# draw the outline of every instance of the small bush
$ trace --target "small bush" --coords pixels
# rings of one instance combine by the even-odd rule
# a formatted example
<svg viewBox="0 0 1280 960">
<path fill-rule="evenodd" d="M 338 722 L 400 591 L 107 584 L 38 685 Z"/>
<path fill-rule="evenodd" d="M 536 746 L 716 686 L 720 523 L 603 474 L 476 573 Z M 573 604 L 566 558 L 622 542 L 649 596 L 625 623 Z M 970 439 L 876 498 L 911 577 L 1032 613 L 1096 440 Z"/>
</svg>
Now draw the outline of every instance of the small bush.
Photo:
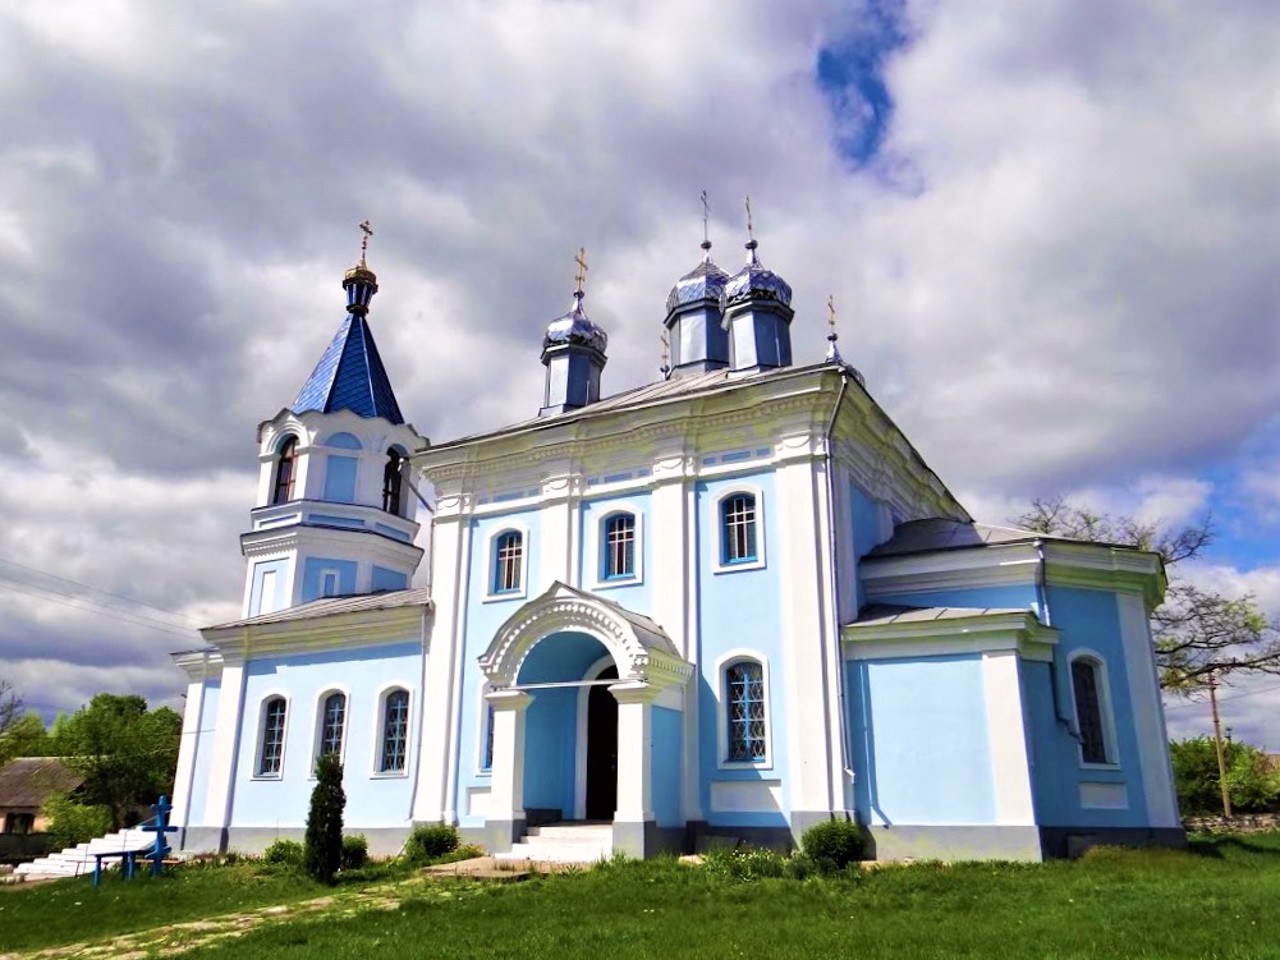
<svg viewBox="0 0 1280 960">
<path fill-rule="evenodd" d="M 721 848 L 708 851 L 704 856 L 704 862 L 707 869 L 711 874 L 740 881 L 749 881 L 761 879 L 782 877 L 785 871 L 784 858 L 779 854 L 769 850 L 745 846 L 730 848 Z"/>
<path fill-rule="evenodd" d="M 304 848 L 300 842 L 286 839 L 277 839 L 267 847 L 263 854 L 263 860 L 266 864 L 289 866 L 300 866 L 304 859 Z"/>
<path fill-rule="evenodd" d="M 840 820 L 832 820 L 817 824 L 804 832 L 802 836 L 802 848 L 804 853 L 827 872 L 841 871 L 862 858 L 865 847 L 865 840 L 861 827 L 856 823 Z"/>
<path fill-rule="evenodd" d="M 362 835 L 343 836 L 341 859 L 341 869 L 345 871 L 362 868 L 368 862 L 368 843 L 366 838 Z"/>
<path fill-rule="evenodd" d="M 411 863 L 421 865 L 433 862 L 457 849 L 460 841 L 456 827 L 444 824 L 430 824 L 416 827 L 406 842 L 404 856 Z"/>
<path fill-rule="evenodd" d="M 111 813 L 108 807 L 76 803 L 64 794 L 53 794 L 47 798 L 42 810 L 50 820 L 48 831 L 53 846 L 59 850 L 100 837 L 111 831 Z"/>
</svg>

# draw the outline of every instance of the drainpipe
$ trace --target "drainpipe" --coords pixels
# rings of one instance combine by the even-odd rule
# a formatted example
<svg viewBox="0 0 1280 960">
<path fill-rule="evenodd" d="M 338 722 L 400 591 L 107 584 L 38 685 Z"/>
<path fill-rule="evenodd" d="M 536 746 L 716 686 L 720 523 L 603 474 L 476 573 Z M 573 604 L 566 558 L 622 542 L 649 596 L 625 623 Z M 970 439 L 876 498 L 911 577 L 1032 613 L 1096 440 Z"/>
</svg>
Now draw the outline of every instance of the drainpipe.
<svg viewBox="0 0 1280 960">
<path fill-rule="evenodd" d="M 831 558 L 831 574 L 830 593 L 833 613 L 839 714 L 839 729 L 842 767 L 842 775 L 847 778 L 851 789 L 857 775 L 852 768 L 849 751 L 847 702 L 844 660 L 841 646 L 839 604 L 839 588 L 840 584 L 836 530 L 834 453 L 833 438 L 834 428 L 839 411 L 847 391 L 849 379 L 847 372 L 842 369 L 840 391 L 825 433 L 827 474 L 828 551 Z M 846 798 L 844 783 L 841 787 L 841 800 L 844 804 L 852 798 Z"/>
<path fill-rule="evenodd" d="M 1037 553 L 1037 567 L 1035 583 L 1041 622 L 1048 627 L 1053 627 L 1047 591 L 1046 562 L 1043 539 L 1038 538 L 1033 542 Z M 1060 672 L 1056 653 L 1050 664 L 1052 701 L 1056 721 L 1064 726 L 1072 736 L 1078 738 L 1078 734 L 1073 728 L 1070 718 L 1063 716 L 1060 689 Z"/>
</svg>

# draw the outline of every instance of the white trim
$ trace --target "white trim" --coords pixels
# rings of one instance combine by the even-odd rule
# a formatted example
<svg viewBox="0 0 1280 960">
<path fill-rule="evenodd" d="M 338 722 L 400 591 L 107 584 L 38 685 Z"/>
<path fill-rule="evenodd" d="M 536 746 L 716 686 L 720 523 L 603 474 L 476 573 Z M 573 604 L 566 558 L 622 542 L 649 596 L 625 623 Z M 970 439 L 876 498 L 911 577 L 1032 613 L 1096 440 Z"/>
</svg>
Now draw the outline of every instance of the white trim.
<svg viewBox="0 0 1280 960">
<path fill-rule="evenodd" d="M 383 684 L 377 691 L 375 695 L 376 712 L 373 719 L 373 747 L 371 751 L 371 779 L 394 779 L 405 778 L 409 775 L 410 759 L 412 752 L 412 719 L 415 706 L 413 688 L 410 683 L 402 681 L 394 681 Z M 381 771 L 386 719 L 386 703 L 390 693 L 402 690 L 409 696 L 406 718 L 405 745 L 405 760 L 403 770 Z"/>
<path fill-rule="evenodd" d="M 586 551 L 590 566 L 584 579 L 591 583 L 593 590 L 604 590 L 636 585 L 644 583 L 644 513 L 641 508 L 630 502 L 617 502 L 602 506 L 602 511 L 594 524 L 594 535 Z M 634 524 L 633 537 L 633 570 L 631 574 L 612 578 L 605 576 L 604 569 L 607 554 L 605 550 L 606 524 L 608 520 L 623 514 L 632 516 Z"/>
<path fill-rule="evenodd" d="M 711 570 L 715 574 L 761 569 L 767 566 L 765 523 L 765 500 L 762 489 L 756 484 L 745 482 L 728 484 L 723 491 L 715 495 L 711 502 L 712 555 Z M 755 559 L 728 563 L 724 562 L 724 527 L 722 513 L 722 504 L 727 498 L 746 493 L 754 498 L 756 553 Z"/>
<path fill-rule="evenodd" d="M 345 766 L 345 755 L 348 744 L 352 705 L 350 689 L 340 685 L 331 685 L 322 689 L 315 699 L 312 749 L 310 754 L 311 768 L 308 772 L 308 779 L 315 780 L 315 764 L 319 758 L 322 745 L 324 718 L 324 703 L 333 693 L 341 693 L 345 699 L 341 743 L 338 753 L 339 761 Z"/>
<path fill-rule="evenodd" d="M 481 599 L 484 603 L 505 601 L 525 598 L 527 593 L 531 552 L 530 530 L 528 524 L 521 521 L 513 521 L 496 528 L 494 532 L 488 536 L 487 541 L 484 589 Z M 500 537 L 513 532 L 521 536 L 521 551 L 520 582 L 517 589 L 499 592 L 495 590 L 497 555 L 497 542 Z"/>
<path fill-rule="evenodd" d="M 1149 821 L 1155 827 L 1178 827 L 1180 821 L 1168 749 L 1168 738 L 1147 613 L 1141 599 L 1132 595 L 1118 595 L 1120 622 L 1126 669 L 1129 682 L 1130 713 L 1133 718 L 1139 753 L 1138 760 L 1142 777 Z"/>
<path fill-rule="evenodd" d="M 775 702 L 771 688 L 769 660 L 763 653 L 755 649 L 737 648 L 722 655 L 715 661 L 717 701 L 717 731 L 716 754 L 717 770 L 773 770 L 772 735 L 773 730 L 772 717 Z M 740 662 L 753 662 L 761 667 L 765 710 L 765 758 L 759 761 L 734 761 L 726 759 L 728 751 L 728 713 L 729 701 L 725 677 L 728 668 Z"/>
<path fill-rule="evenodd" d="M 1077 754 L 1080 768 L 1088 770 L 1118 770 L 1122 766 L 1121 755 L 1113 712 L 1113 700 L 1108 665 L 1105 657 L 1095 649 L 1082 647 L 1072 649 L 1067 659 L 1069 688 L 1071 693 L 1072 718 L 1074 730 L 1077 735 Z M 1083 759 L 1083 745 L 1081 741 L 1081 731 L 1072 669 L 1077 660 L 1092 660 L 1098 672 L 1097 681 L 1100 713 L 1103 726 L 1103 744 L 1107 760 L 1103 763 L 1087 762 Z"/>
<path fill-rule="evenodd" d="M 576 722 L 574 793 L 574 819 L 583 821 L 586 817 L 586 787 L 588 722 L 591 687 L 581 687 L 578 692 Z M 583 676 L 584 681 L 597 680 L 602 672 L 609 667 L 617 667 L 613 657 L 606 653 L 588 667 Z"/>
<path fill-rule="evenodd" d="M 1003 825 L 1034 825 L 1035 817 L 1025 717 L 1023 711 L 1022 688 L 1018 654 L 1012 650 L 982 653 L 983 690 L 987 730 L 988 749 L 996 807 L 996 823 Z"/>
<path fill-rule="evenodd" d="M 289 726 L 293 712 L 290 694 L 285 689 L 274 688 L 264 692 L 258 699 L 257 708 L 256 736 L 254 742 L 250 780 L 274 781 L 283 779 L 285 768 Z M 283 699 L 285 704 L 285 721 L 282 737 L 279 770 L 276 774 L 261 774 L 262 755 L 264 743 L 266 712 L 264 708 L 267 702 L 277 697 Z"/>
</svg>

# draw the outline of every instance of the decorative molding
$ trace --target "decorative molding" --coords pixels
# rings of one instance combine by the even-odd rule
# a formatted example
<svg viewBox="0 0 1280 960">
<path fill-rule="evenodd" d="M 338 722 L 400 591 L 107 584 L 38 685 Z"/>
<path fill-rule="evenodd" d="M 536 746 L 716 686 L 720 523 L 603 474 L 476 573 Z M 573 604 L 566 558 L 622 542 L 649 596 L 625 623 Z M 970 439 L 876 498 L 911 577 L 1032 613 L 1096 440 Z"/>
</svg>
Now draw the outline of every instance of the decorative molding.
<svg viewBox="0 0 1280 960">
<path fill-rule="evenodd" d="M 847 624 L 841 630 L 847 660 L 869 660 L 899 657 L 931 657 L 1004 651 L 1015 651 L 1024 659 L 1050 663 L 1060 635 L 1056 629 L 1042 625 L 1031 611 L 1011 613 L 978 613 L 970 617 L 891 623 Z"/>
<path fill-rule="evenodd" d="M 200 631 L 203 640 L 216 647 L 223 660 L 247 659 L 264 654 L 310 652 L 320 650 L 348 649 L 397 643 L 422 642 L 422 609 L 430 604 L 417 604 L 408 606 L 342 613 L 271 623 L 223 628 L 206 628 Z"/>
</svg>

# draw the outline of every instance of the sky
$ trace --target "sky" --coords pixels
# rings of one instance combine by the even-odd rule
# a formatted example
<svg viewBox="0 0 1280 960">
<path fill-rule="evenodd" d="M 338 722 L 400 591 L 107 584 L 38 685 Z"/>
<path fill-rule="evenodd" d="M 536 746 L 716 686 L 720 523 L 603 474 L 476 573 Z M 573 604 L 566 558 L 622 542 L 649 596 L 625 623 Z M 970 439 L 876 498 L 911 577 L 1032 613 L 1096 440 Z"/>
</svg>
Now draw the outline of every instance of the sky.
<svg viewBox="0 0 1280 960">
<path fill-rule="evenodd" d="M 569 303 L 577 248 L 588 249 L 587 313 L 610 333 L 606 394 L 656 379 L 665 294 L 698 259 L 705 188 L 715 257 L 729 269 L 740 263 L 750 193 L 761 259 L 794 286 L 796 362 L 823 356 L 827 296 L 838 304 L 841 351 L 928 462 L 979 519 L 1004 523 L 1035 497 L 1056 495 L 1177 525 L 1211 515 L 1218 539 L 1187 577 L 1228 592 L 1251 592 L 1269 615 L 1280 616 L 1280 21 L 1271 0 L 1154 3 L 1123 0 L 766 3 L 391 0 L 371 6 L 333 0 L 9 0 L 0 11 L 0 673 L 47 717 L 107 689 L 177 706 L 183 680 L 167 653 L 199 645 L 193 627 L 239 616 L 244 571 L 237 543 L 256 489 L 256 425 L 290 403 L 343 317 L 342 273 L 358 256 L 360 220 L 374 223 L 369 259 L 380 280 L 370 319 L 407 419 L 436 441 L 531 416 L 541 401 L 541 332 Z M 1234 735 L 1280 751 L 1280 676 L 1224 690 L 1223 711 Z M 1205 704 L 1169 702 L 1170 731 L 1179 737 L 1208 731 Z"/>
</svg>

